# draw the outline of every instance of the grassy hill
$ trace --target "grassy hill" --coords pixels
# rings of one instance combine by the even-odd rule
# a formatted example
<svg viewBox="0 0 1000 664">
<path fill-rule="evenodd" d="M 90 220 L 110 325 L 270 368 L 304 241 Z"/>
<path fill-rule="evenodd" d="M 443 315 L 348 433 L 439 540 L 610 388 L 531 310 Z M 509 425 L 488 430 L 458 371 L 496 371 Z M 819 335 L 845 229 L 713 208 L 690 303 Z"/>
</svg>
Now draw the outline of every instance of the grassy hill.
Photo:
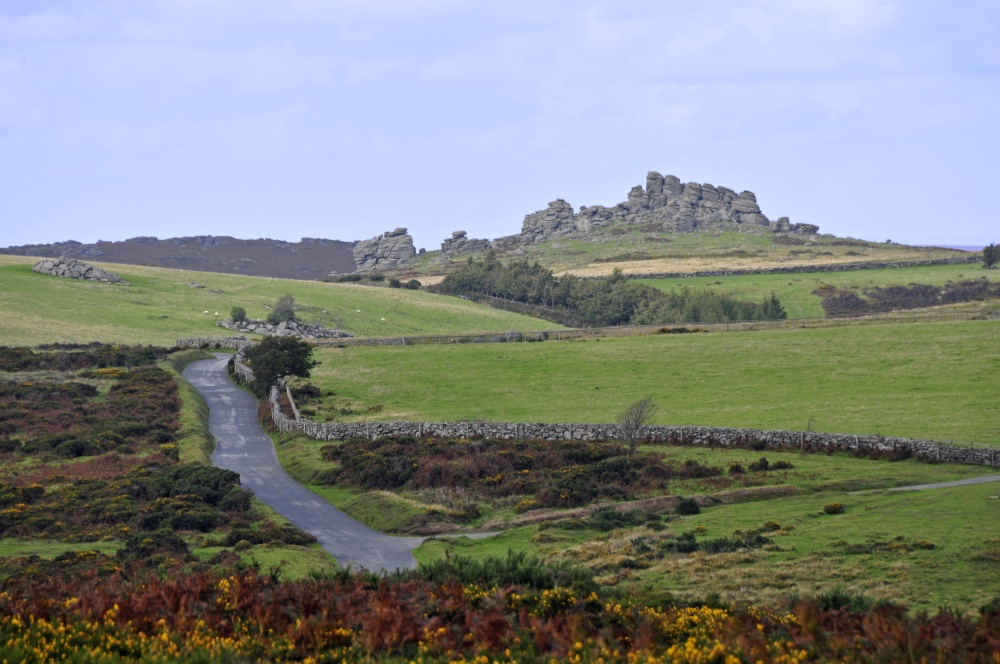
<svg viewBox="0 0 1000 664">
<path fill-rule="evenodd" d="M 315 372 L 316 383 L 337 393 L 335 404 L 363 413 L 380 406 L 377 418 L 390 419 L 612 422 L 628 403 L 649 394 L 662 406 L 656 422 L 662 424 L 748 427 L 890 435 L 1000 444 L 1000 411 L 996 399 L 995 379 L 1000 367 L 1000 320 L 721 334 L 698 334 L 537 343 L 330 349 L 318 352 L 323 363 Z"/>
<path fill-rule="evenodd" d="M 229 336 L 229 332 L 215 325 L 217 318 L 226 317 L 233 305 L 243 306 L 250 317 L 265 318 L 270 303 L 289 292 L 296 298 L 301 319 L 365 336 L 379 336 L 507 330 L 527 331 L 554 328 L 552 323 L 486 307 L 458 299 L 423 292 L 389 288 L 182 271 L 169 269 L 94 263 L 129 280 L 128 286 L 59 278 L 31 272 L 31 267 L 38 259 L 0 255 L 0 343 L 7 345 L 32 345 L 49 342 L 77 342 L 103 341 L 120 343 L 169 344 L 184 336 Z M 192 288 L 189 283 L 204 284 L 204 288 Z"/>
<path fill-rule="evenodd" d="M 954 250 L 872 242 L 824 235 L 812 236 L 777 236 L 765 230 L 723 231 L 674 234 L 635 226 L 619 229 L 620 233 L 603 235 L 584 239 L 558 239 L 499 252 L 501 257 L 525 259 L 538 262 L 559 274 L 568 273 L 584 276 L 608 276 L 617 267 L 627 274 L 679 273 L 733 269 L 757 269 L 792 266 L 821 266 L 832 264 L 872 262 L 895 262 L 960 257 L 968 254 Z M 468 259 L 465 255 L 448 259 L 434 251 L 420 256 L 418 264 L 399 273 L 403 276 L 415 276 L 428 283 L 433 283 Z"/>
<path fill-rule="evenodd" d="M 686 286 L 693 289 L 708 288 L 732 294 L 741 299 L 759 301 L 773 292 L 777 295 L 791 318 L 820 317 L 825 315 L 821 305 L 822 296 L 813 291 L 831 286 L 837 289 L 860 289 L 892 285 L 907 285 L 915 283 L 933 285 L 943 285 L 949 282 L 986 278 L 993 282 L 1000 282 L 1000 270 L 984 270 L 976 264 L 892 268 L 837 272 L 821 272 L 793 274 L 765 274 L 719 277 L 691 277 L 667 279 L 641 279 L 640 281 L 667 292 Z"/>
</svg>

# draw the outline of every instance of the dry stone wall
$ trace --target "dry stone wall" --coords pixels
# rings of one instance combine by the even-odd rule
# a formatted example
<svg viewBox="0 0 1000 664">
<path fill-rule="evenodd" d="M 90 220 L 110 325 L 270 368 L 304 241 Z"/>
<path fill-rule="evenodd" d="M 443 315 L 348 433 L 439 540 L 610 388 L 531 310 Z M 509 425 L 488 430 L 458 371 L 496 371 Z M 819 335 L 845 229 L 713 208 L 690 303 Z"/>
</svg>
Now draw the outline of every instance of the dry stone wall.
<svg viewBox="0 0 1000 664">
<path fill-rule="evenodd" d="M 646 429 L 645 441 L 651 443 L 764 450 L 825 452 L 838 451 L 891 454 L 906 450 L 914 457 L 935 461 L 961 463 L 997 467 L 1000 463 L 1000 451 L 995 448 L 939 444 L 932 441 L 893 437 L 793 431 L 691 426 L 651 426 Z M 339 440 L 359 436 L 371 439 L 383 436 L 401 436 L 555 441 L 564 440 L 605 441 L 618 439 L 617 425 L 601 423 L 530 423 L 463 421 L 452 422 L 384 421 L 341 423 L 322 423 L 300 418 L 287 387 L 280 383 L 273 386 L 270 392 L 272 419 L 280 432 L 298 432 L 317 440 Z M 238 339 L 190 339 L 177 341 L 179 346 L 209 347 L 202 342 L 243 343 L 239 346 L 219 346 L 243 348 L 250 342 Z M 238 351 L 234 363 L 235 373 L 243 381 L 253 380 L 253 372 L 242 361 Z M 286 417 L 280 406 L 279 397 L 282 391 L 286 393 L 295 413 L 295 418 Z"/>
</svg>

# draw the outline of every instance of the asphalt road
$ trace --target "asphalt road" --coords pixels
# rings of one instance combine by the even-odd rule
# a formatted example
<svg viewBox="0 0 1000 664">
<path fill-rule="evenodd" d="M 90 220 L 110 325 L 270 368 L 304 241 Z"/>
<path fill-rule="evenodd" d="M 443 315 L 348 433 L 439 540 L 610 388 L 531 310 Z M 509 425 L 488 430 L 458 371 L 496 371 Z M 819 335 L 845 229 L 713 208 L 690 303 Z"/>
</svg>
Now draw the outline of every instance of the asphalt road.
<svg viewBox="0 0 1000 664">
<path fill-rule="evenodd" d="M 358 567 L 373 571 L 392 570 L 417 567 L 411 551 L 425 538 L 392 537 L 375 531 L 349 517 L 291 478 L 280 465 L 272 441 L 262 430 L 257 421 L 257 403 L 253 397 L 230 381 L 225 370 L 229 355 L 217 354 L 217 359 L 194 362 L 184 372 L 184 377 L 202 394 L 210 410 L 209 430 L 216 439 L 216 449 L 211 458 L 215 466 L 239 472 L 243 486 L 252 490 L 254 494 L 301 529 L 314 535 L 325 550 L 332 554 L 341 566 Z"/>
</svg>

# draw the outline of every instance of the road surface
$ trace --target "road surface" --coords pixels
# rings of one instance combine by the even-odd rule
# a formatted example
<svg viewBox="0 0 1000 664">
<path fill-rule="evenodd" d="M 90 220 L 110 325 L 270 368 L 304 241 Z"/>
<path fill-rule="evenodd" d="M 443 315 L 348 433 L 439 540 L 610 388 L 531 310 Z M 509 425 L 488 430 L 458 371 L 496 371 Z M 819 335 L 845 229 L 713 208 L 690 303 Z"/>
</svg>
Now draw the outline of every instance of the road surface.
<svg viewBox="0 0 1000 664">
<path fill-rule="evenodd" d="M 394 537 L 380 533 L 352 519 L 291 478 L 280 465 L 272 442 L 257 423 L 257 402 L 252 396 L 231 382 L 225 369 L 230 355 L 216 354 L 216 359 L 198 361 L 188 366 L 182 375 L 204 396 L 210 411 L 209 428 L 217 443 L 211 458 L 215 466 L 239 472 L 243 486 L 252 490 L 254 494 L 301 529 L 314 535 L 325 550 L 332 554 L 341 566 L 358 567 L 373 571 L 415 568 L 417 563 L 410 551 L 424 540 L 420 537 Z"/>
</svg>

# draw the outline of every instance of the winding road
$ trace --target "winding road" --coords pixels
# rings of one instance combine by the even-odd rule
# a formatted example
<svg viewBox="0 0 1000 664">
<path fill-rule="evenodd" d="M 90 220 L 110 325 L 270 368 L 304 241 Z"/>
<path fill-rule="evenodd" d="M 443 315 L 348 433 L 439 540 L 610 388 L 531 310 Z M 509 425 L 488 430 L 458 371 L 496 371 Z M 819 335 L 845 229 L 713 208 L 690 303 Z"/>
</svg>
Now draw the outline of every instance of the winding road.
<svg viewBox="0 0 1000 664">
<path fill-rule="evenodd" d="M 206 400 L 210 411 L 209 428 L 217 443 L 211 458 L 216 466 L 240 473 L 242 485 L 301 529 L 314 535 L 326 551 L 333 555 L 341 566 L 363 568 L 372 571 L 390 571 L 417 567 L 411 551 L 423 541 L 423 537 L 394 537 L 377 532 L 351 518 L 291 478 L 280 465 L 272 442 L 257 423 L 257 402 L 252 396 L 231 382 L 227 374 L 226 365 L 230 355 L 216 353 L 216 359 L 198 361 L 188 366 L 182 374 Z"/>
</svg>

